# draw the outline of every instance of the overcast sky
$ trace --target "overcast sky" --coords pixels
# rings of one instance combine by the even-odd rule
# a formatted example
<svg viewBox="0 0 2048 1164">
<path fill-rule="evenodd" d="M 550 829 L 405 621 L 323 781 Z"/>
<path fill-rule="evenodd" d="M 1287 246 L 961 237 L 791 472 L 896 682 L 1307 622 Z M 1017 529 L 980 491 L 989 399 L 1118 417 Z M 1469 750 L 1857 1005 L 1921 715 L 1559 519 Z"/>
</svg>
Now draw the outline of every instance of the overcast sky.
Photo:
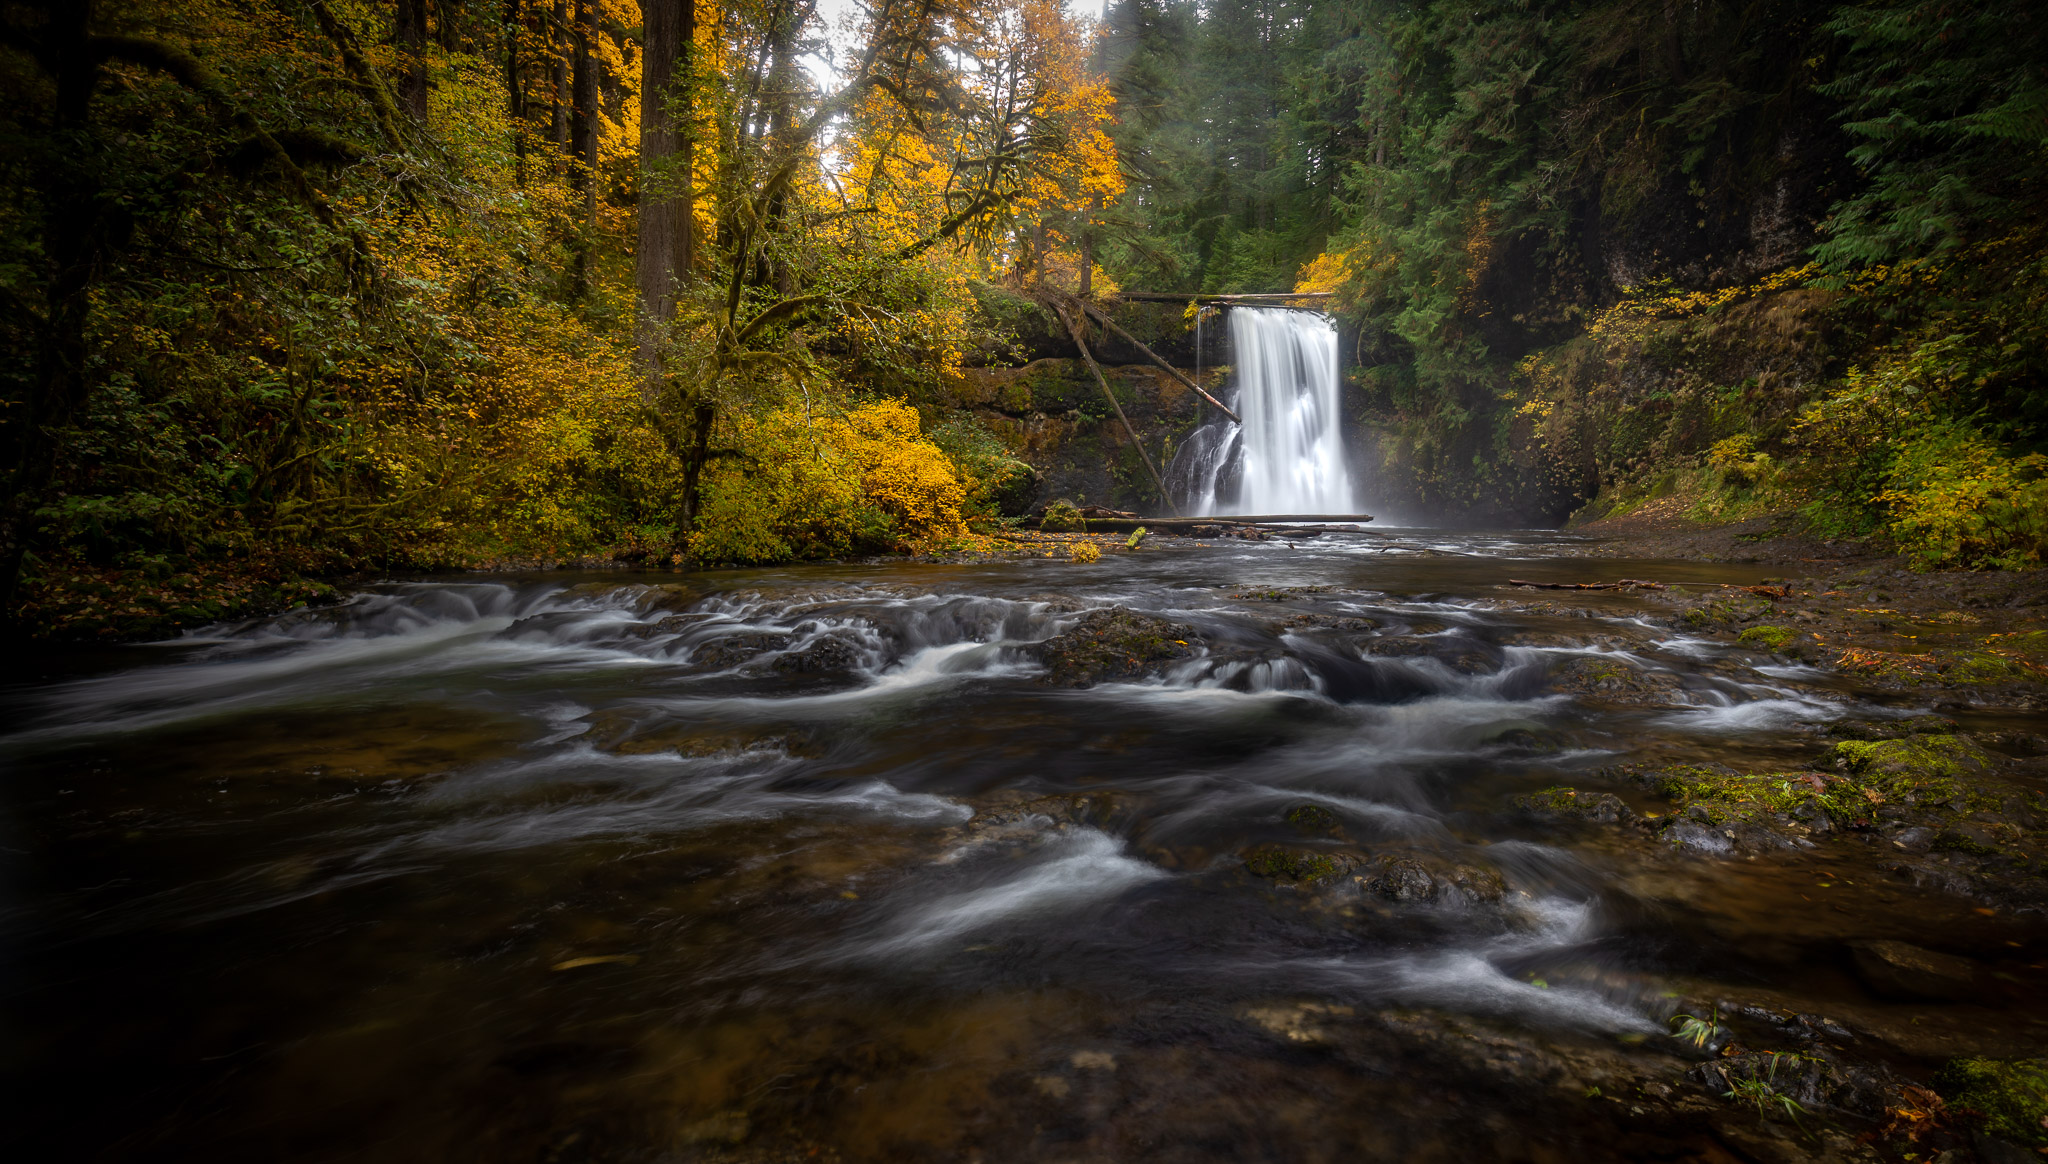
<svg viewBox="0 0 2048 1164">
<path fill-rule="evenodd" d="M 842 56 L 854 46 L 841 39 L 844 35 L 841 31 L 842 17 L 855 6 L 857 0 L 819 0 L 818 11 L 823 26 L 832 38 L 834 49 Z M 1084 18 L 1099 20 L 1107 0 L 1065 0 L 1069 11 Z M 824 75 L 827 71 L 826 63 L 814 57 L 806 60 L 808 71 L 822 84 L 831 87 L 831 81 Z"/>
</svg>

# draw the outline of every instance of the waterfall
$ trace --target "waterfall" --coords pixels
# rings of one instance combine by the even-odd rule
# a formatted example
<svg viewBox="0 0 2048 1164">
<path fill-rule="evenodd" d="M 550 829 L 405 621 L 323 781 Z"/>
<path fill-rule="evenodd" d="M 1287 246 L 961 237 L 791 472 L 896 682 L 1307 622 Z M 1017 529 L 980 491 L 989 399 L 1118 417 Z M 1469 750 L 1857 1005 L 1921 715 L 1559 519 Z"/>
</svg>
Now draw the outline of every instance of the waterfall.
<svg viewBox="0 0 2048 1164">
<path fill-rule="evenodd" d="M 1352 512 L 1358 503 L 1343 451 L 1340 429 L 1337 335 L 1329 318 L 1308 312 L 1269 308 L 1235 307 L 1227 315 L 1235 355 L 1236 409 L 1243 418 L 1243 427 L 1221 419 L 1193 433 L 1173 461 L 1168 483 L 1192 514 L 1338 514 Z"/>
</svg>

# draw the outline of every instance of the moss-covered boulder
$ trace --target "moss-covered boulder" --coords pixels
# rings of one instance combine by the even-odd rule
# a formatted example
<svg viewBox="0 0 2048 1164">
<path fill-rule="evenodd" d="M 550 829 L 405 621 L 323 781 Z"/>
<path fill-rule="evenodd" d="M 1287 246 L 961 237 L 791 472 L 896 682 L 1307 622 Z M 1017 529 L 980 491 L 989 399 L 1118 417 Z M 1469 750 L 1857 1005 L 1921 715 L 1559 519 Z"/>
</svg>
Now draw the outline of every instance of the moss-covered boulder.
<svg viewBox="0 0 2048 1164">
<path fill-rule="evenodd" d="M 1435 855 L 1409 854 L 1379 858 L 1364 865 L 1359 871 L 1367 888 L 1379 897 L 1403 903 L 1434 903 L 1454 905 L 1492 904 L 1501 901 L 1506 891 L 1505 881 L 1497 871 L 1485 867 L 1461 863 Z"/>
<path fill-rule="evenodd" d="M 1062 687 L 1086 687 L 1105 682 L 1133 679 L 1162 670 L 1165 665 L 1198 653 L 1190 643 L 1195 633 L 1191 626 L 1118 608 L 1088 613 L 1075 626 L 1039 645 L 1038 653 L 1045 668 L 1044 681 Z"/>
<path fill-rule="evenodd" d="M 1871 741 L 1841 741 L 1832 749 L 1836 769 L 1849 773 L 1870 803 L 1891 803 L 1925 807 L 1942 806 L 1960 809 L 1987 806 L 1991 798 L 1973 785 L 1970 778 L 1985 775 L 1998 766 L 1997 758 L 1963 736 L 1948 734 Z"/>
<path fill-rule="evenodd" d="M 1737 638 L 1738 645 L 1805 662 L 1814 662 L 1822 659 L 1822 644 L 1812 635 L 1794 628 L 1780 625 L 1765 624 L 1746 628 Z"/>
<path fill-rule="evenodd" d="M 1573 820 L 1607 824 L 1618 823 L 1634 819 L 1636 815 L 1620 798 L 1610 793 L 1592 792 L 1565 786 L 1557 786 L 1514 797 L 1510 803 L 1523 814 L 1545 820 Z"/>
<path fill-rule="evenodd" d="M 1072 532 L 1085 530 L 1085 520 L 1076 506 L 1069 500 L 1061 499 L 1050 503 L 1045 509 L 1039 523 L 1041 530 L 1048 532 Z"/>
<path fill-rule="evenodd" d="M 2048 1059 L 2008 1060 L 1969 1058 L 1951 1061 L 1937 1076 L 1936 1085 L 1952 1109 L 1968 1110 L 1981 1132 L 2030 1149 L 2048 1149 Z"/>
<path fill-rule="evenodd" d="M 1319 835 L 1332 836 L 1341 834 L 1341 823 L 1336 814 L 1324 806 L 1312 803 L 1294 805 L 1284 813 L 1284 819 L 1300 833 L 1311 836 Z"/>
<path fill-rule="evenodd" d="M 1358 863 L 1356 856 L 1343 853 L 1276 845 L 1259 847 L 1246 855 L 1245 869 L 1256 876 L 1278 882 L 1292 884 L 1309 884 L 1331 881 L 1351 871 Z"/>
</svg>

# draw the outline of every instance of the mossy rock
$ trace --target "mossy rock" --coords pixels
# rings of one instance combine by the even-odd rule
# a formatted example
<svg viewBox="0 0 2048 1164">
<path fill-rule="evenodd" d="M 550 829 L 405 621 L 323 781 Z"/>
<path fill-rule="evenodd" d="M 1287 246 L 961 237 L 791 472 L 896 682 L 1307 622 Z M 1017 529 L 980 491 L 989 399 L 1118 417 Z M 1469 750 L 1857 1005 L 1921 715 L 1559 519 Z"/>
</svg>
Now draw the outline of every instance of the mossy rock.
<svg viewBox="0 0 2048 1164">
<path fill-rule="evenodd" d="M 1776 625 L 1760 625 L 1745 629 L 1736 639 L 1739 644 L 1783 655 L 1795 654 L 1805 636 L 1795 629 Z"/>
<path fill-rule="evenodd" d="M 1506 885 L 1500 874 L 1492 869 L 1447 861 L 1441 858 L 1419 855 L 1380 858 L 1365 877 L 1368 888 L 1378 896 L 1400 902 L 1430 902 L 1450 904 L 1482 904 L 1499 902 L 1505 896 Z"/>
<path fill-rule="evenodd" d="M 1268 846 L 1255 850 L 1246 857 L 1245 869 L 1256 876 L 1284 883 L 1308 884 L 1330 880 L 1342 875 L 1355 865 L 1355 858 L 1344 854 L 1277 846 Z"/>
<path fill-rule="evenodd" d="M 1871 803 L 1852 778 L 1817 772 L 1743 773 L 1721 765 L 1693 765 L 1630 773 L 1632 781 L 1681 806 L 1683 814 L 1674 814 L 1667 823 L 1675 824 L 1685 820 L 1711 827 L 1753 822 L 1770 829 L 1788 821 L 1804 821 L 1819 828 L 1828 822 L 1867 819 Z"/>
<path fill-rule="evenodd" d="M 1987 797 L 1969 790 L 1963 783 L 1968 777 L 1989 773 L 1996 765 L 1996 758 L 1964 737 L 1947 734 L 1872 741 L 1840 741 L 1832 750 L 1837 767 L 1849 772 L 1863 785 L 1888 801 L 1917 805 L 1946 805 L 1957 808 L 1975 807 Z"/>
<path fill-rule="evenodd" d="M 1070 629 L 1040 645 L 1038 654 L 1046 669 L 1045 681 L 1061 686 L 1086 687 L 1102 682 L 1131 679 L 1157 671 L 1162 665 L 1178 659 L 1192 657 L 1197 651 L 1189 642 L 1195 633 L 1192 627 L 1119 608 L 1089 613 Z"/>
<path fill-rule="evenodd" d="M 1338 834 L 1341 830 L 1341 823 L 1338 817 L 1326 807 L 1312 803 L 1296 805 L 1285 812 L 1284 819 L 1298 830 L 1306 834 Z"/>
<path fill-rule="evenodd" d="M 1566 786 L 1557 786 L 1512 798 L 1512 805 L 1525 813 L 1539 818 L 1581 820 L 1596 823 L 1616 823 L 1633 818 L 1635 814 L 1620 798 L 1608 793 L 1589 792 Z"/>
<path fill-rule="evenodd" d="M 1958 656 L 1944 677 L 1953 682 L 1966 683 L 1996 683 L 2025 681 L 2037 678 L 2035 671 L 2022 661 L 1986 652 L 1967 652 Z"/>
<path fill-rule="evenodd" d="M 1086 522 L 1076 506 L 1069 500 L 1061 499 L 1051 503 L 1046 507 L 1040 522 L 1040 530 L 1047 532 L 1074 532 L 1086 530 Z"/>
<path fill-rule="evenodd" d="M 1987 1134 L 2030 1148 L 2048 1148 L 2048 1060 L 1999 1060 L 1971 1058 L 1950 1061 L 1937 1076 L 1936 1086 L 1952 1108 L 1975 1112 L 1978 1126 Z"/>
</svg>

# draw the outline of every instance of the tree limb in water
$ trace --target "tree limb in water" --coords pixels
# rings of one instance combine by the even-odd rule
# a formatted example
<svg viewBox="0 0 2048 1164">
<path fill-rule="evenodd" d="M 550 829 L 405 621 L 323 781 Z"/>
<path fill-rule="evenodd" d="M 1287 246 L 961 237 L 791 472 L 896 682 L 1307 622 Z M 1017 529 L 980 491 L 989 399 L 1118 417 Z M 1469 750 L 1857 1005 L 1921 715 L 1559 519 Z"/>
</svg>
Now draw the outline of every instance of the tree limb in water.
<svg viewBox="0 0 2048 1164">
<path fill-rule="evenodd" d="M 1541 589 L 1589 591 L 1594 590 L 1640 589 L 1661 590 L 1666 588 L 1664 584 L 1644 580 L 1628 579 L 1607 583 L 1549 583 L 1510 579 L 1506 583 L 1512 586 Z"/>
</svg>

